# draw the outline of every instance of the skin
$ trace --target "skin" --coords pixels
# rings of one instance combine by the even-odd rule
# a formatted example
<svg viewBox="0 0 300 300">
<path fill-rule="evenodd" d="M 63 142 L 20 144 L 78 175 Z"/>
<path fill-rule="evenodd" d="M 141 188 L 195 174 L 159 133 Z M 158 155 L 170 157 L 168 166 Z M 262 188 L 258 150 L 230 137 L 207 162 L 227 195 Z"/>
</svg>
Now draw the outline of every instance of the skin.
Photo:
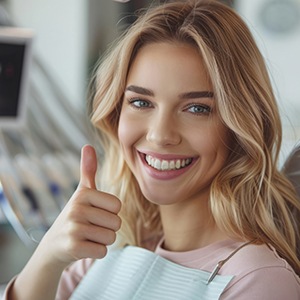
<svg viewBox="0 0 300 300">
<path fill-rule="evenodd" d="M 211 182 L 225 164 L 229 151 L 226 145 L 229 139 L 229 133 L 219 118 L 215 108 L 215 101 L 212 94 L 212 88 L 200 55 L 193 46 L 174 43 L 156 43 L 144 46 L 138 53 L 129 71 L 119 124 L 119 138 L 125 159 L 134 174 L 145 197 L 150 201 L 159 205 L 162 219 L 165 240 L 164 247 L 174 251 L 185 251 L 195 249 L 226 238 L 224 234 L 217 228 L 210 211 L 208 200 Z M 173 170 L 158 170 L 149 165 L 146 161 L 146 155 L 150 155 L 153 159 L 169 161 L 188 160 L 192 163 L 185 168 Z"/>
</svg>

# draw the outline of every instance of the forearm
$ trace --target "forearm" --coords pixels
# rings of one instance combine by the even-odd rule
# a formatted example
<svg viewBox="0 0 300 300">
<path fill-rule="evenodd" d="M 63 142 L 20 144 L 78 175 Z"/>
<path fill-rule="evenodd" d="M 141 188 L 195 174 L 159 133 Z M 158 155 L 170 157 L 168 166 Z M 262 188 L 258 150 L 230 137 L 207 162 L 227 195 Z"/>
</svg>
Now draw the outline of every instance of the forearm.
<svg viewBox="0 0 300 300">
<path fill-rule="evenodd" d="M 37 250 L 22 271 L 17 277 L 15 281 L 11 287 L 8 296 L 7 300 L 29 300 L 27 299 L 36 300 L 41 300 L 39 299 L 48 300 L 54 300 L 61 275 L 64 269 L 64 265 L 59 265 L 51 264 L 51 262 L 44 258 L 42 252 L 39 248 Z"/>
</svg>

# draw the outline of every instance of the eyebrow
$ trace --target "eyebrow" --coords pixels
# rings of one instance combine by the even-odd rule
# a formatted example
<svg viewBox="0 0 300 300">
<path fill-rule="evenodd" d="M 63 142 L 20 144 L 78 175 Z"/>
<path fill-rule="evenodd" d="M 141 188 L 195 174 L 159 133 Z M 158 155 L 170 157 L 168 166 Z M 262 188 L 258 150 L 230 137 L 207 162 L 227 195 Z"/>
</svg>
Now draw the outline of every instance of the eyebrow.
<svg viewBox="0 0 300 300">
<path fill-rule="evenodd" d="M 211 91 L 193 91 L 191 92 L 183 93 L 178 96 L 182 99 L 187 99 L 206 98 L 212 98 L 214 95 L 215 94 Z M 149 96 L 154 96 L 154 92 L 152 90 L 142 87 L 134 85 L 130 85 L 124 90 L 127 91 L 131 91 L 142 95 Z"/>
</svg>

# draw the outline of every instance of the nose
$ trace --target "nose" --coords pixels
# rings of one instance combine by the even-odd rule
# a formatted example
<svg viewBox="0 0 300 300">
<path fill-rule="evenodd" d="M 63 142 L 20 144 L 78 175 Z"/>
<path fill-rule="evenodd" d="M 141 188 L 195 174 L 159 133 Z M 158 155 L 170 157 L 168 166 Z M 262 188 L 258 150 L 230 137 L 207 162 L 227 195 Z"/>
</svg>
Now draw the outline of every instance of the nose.
<svg viewBox="0 0 300 300">
<path fill-rule="evenodd" d="M 178 145 L 181 141 L 180 127 L 174 116 L 166 113 L 162 113 L 156 116 L 152 116 L 151 120 L 149 121 L 148 130 L 146 138 L 148 142 L 155 143 L 156 145 L 163 146 Z"/>
</svg>

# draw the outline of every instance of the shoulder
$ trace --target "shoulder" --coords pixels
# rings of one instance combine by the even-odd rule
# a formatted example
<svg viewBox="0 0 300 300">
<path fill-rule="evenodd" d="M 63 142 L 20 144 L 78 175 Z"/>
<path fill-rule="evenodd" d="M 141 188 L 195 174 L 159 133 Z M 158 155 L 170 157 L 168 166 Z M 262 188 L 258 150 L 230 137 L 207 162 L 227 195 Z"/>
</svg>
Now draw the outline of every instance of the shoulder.
<svg viewBox="0 0 300 300">
<path fill-rule="evenodd" d="M 248 245 L 236 253 L 222 268 L 220 274 L 229 275 L 229 274 L 234 275 L 234 278 L 225 291 L 222 300 L 233 299 L 240 299 L 239 296 L 246 300 L 251 299 L 262 299 L 266 300 L 287 299 L 300 299 L 300 282 L 299 278 L 292 269 L 287 262 L 278 255 L 275 249 L 266 245 Z"/>
</svg>

